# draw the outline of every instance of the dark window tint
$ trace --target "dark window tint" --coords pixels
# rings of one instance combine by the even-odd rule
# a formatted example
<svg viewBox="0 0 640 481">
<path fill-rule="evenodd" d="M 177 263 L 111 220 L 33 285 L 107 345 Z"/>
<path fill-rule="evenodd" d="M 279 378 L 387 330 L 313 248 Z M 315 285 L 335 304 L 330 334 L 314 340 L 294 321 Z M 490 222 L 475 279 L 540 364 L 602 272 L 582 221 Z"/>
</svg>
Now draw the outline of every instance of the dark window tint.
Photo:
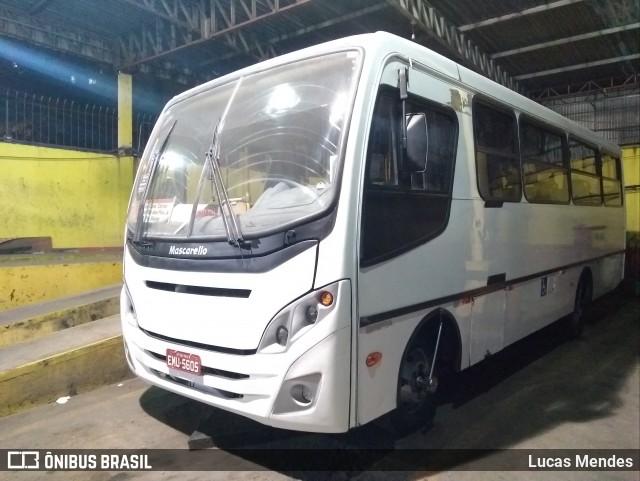
<svg viewBox="0 0 640 481">
<path fill-rule="evenodd" d="M 520 124 L 520 143 L 525 197 L 529 202 L 542 203 L 569 203 L 569 191 L 568 170 L 565 165 L 564 156 L 565 137 L 523 120 Z"/>
<path fill-rule="evenodd" d="M 569 140 L 572 196 L 573 202 L 577 205 L 602 205 L 602 196 L 597 154 L 596 150 L 575 139 L 571 138 Z"/>
<path fill-rule="evenodd" d="M 457 135 L 457 120 L 454 113 L 433 105 L 410 98 L 405 106 L 409 123 L 415 119 L 415 114 L 423 114 L 426 121 L 426 157 L 422 168 L 407 167 L 406 151 L 402 146 L 402 111 L 398 90 L 385 90 L 379 95 L 373 116 L 368 146 L 361 233 L 361 265 L 371 265 L 399 254 L 430 239 L 442 232 L 446 226 L 450 206 Z"/>
<path fill-rule="evenodd" d="M 483 199 L 490 201 L 519 201 L 521 197 L 520 165 L 518 157 L 514 116 L 510 113 L 495 109 L 483 103 L 475 102 L 473 109 L 473 118 L 476 152 L 477 179 L 479 192 Z"/>
</svg>

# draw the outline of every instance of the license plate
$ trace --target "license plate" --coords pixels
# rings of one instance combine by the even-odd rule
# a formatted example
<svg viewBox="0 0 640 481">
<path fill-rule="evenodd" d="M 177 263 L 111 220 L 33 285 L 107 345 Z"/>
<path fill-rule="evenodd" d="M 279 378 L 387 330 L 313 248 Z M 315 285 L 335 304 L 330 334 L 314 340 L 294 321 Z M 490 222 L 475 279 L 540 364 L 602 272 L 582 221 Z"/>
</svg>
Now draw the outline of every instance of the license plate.
<svg viewBox="0 0 640 481">
<path fill-rule="evenodd" d="M 201 360 L 199 356 L 194 354 L 168 349 L 166 350 L 166 360 L 168 368 L 200 376 L 202 373 Z"/>
</svg>

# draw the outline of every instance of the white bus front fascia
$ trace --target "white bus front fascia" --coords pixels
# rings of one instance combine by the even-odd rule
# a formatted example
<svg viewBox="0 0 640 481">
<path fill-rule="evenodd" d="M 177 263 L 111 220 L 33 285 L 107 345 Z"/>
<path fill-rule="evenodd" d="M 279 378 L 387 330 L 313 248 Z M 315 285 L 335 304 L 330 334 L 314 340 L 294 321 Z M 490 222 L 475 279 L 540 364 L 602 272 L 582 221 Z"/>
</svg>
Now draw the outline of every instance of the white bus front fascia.
<svg viewBox="0 0 640 481">
<path fill-rule="evenodd" d="M 327 287 L 334 293 L 335 303 L 328 314 L 287 346 L 285 351 L 276 353 L 260 352 L 245 355 L 212 350 L 161 338 L 142 330 L 137 324 L 140 319 L 140 302 L 133 301 L 136 310 L 135 315 L 122 315 L 122 325 L 128 360 L 133 371 L 144 380 L 159 387 L 182 395 L 253 419 L 264 424 L 283 428 L 322 432 L 343 432 L 349 429 L 350 365 L 351 351 L 351 282 L 344 279 Z M 203 366 L 214 371 L 198 377 L 176 372 L 168 368 L 164 356 L 168 349 L 199 355 Z M 319 381 L 314 401 L 308 406 L 291 401 L 290 390 L 310 376 Z M 136 265 L 129 256 L 125 256 L 128 278 L 143 276 L 157 270 Z M 264 313 L 261 317 L 264 330 L 274 316 L 292 302 L 296 303 L 295 297 L 284 305 L 274 306 L 272 315 Z M 122 292 L 122 305 L 127 304 L 127 285 Z M 211 306 L 210 311 L 215 311 L 216 299 L 209 299 Z M 232 373 L 234 376 L 216 375 L 215 372 Z M 244 334 L 241 328 L 234 334 L 240 338 Z M 296 258 L 286 261 L 297 266 Z M 192 336 L 188 341 L 198 341 Z M 245 274 L 249 277 L 261 274 Z M 163 293 L 170 296 L 177 293 Z"/>
</svg>

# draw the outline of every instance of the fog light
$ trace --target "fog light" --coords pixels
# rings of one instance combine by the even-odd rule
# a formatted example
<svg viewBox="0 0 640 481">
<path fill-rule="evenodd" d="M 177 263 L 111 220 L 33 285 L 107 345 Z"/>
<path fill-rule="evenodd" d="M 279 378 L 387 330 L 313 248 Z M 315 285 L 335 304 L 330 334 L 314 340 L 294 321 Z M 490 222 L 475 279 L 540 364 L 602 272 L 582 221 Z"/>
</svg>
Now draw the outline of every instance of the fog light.
<svg viewBox="0 0 640 481">
<path fill-rule="evenodd" d="M 310 388 L 305 385 L 302 385 L 301 394 L 302 399 L 307 403 L 311 403 L 313 399 L 313 394 Z"/>
<path fill-rule="evenodd" d="M 314 393 L 312 389 L 308 386 L 304 384 L 295 384 L 291 389 L 291 395 L 294 400 L 301 404 L 310 404 L 313 400 Z"/>
<path fill-rule="evenodd" d="M 279 326 L 276 331 L 276 339 L 277 343 L 283 346 L 286 346 L 288 338 L 288 333 L 289 335 L 288 329 L 284 326 Z"/>
</svg>

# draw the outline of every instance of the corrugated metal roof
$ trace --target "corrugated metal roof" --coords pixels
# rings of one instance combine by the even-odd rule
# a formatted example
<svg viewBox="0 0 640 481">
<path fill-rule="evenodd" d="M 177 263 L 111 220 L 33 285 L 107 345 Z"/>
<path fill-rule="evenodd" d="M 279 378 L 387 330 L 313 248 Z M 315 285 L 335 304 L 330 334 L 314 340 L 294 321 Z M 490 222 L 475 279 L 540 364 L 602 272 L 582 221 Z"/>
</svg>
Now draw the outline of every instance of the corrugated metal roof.
<svg viewBox="0 0 640 481">
<path fill-rule="evenodd" d="M 160 71 L 166 76 L 187 76 L 193 82 L 217 76 L 254 62 L 260 58 L 347 35 L 383 30 L 409 37 L 413 34 L 416 41 L 472 68 L 476 66 L 415 18 L 415 9 L 433 7 L 460 33 L 497 65 L 517 80 L 524 90 L 533 94 L 548 88 L 565 90 L 582 83 L 612 79 L 618 84 L 637 74 L 640 66 L 640 3 L 636 0 L 455 0 L 354 0 L 337 2 L 330 0 L 166 0 L 0 0 L 0 36 L 73 55 L 133 72 Z"/>
</svg>

